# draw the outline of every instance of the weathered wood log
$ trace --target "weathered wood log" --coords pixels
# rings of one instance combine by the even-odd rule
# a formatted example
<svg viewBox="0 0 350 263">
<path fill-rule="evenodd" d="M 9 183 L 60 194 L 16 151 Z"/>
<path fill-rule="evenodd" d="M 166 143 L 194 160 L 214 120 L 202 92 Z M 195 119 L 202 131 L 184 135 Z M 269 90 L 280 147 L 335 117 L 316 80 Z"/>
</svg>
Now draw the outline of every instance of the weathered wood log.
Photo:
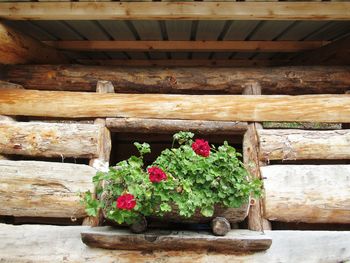
<svg viewBox="0 0 350 263">
<path fill-rule="evenodd" d="M 258 157 L 259 153 L 259 143 L 257 134 L 257 130 L 262 128 L 261 124 L 257 122 L 248 124 L 248 128 L 243 138 L 243 160 L 246 168 L 252 177 L 253 178 L 261 178 L 259 169 L 261 164 Z M 264 218 L 262 212 L 262 200 L 256 200 L 255 204 L 250 206 L 248 217 L 248 227 L 250 230 L 259 231 L 270 230 L 271 228 L 269 221 Z M 260 84 L 256 83 L 251 84 L 246 86 L 243 94 L 248 95 L 261 95 L 261 88 Z"/>
<path fill-rule="evenodd" d="M 131 118 L 106 118 L 106 124 L 109 129 L 114 132 L 127 132 L 164 134 L 165 133 L 174 133 L 180 131 L 190 131 L 202 134 L 243 134 L 247 129 L 247 123 L 243 122 L 213 121 L 180 120 L 151 119 Z"/>
<path fill-rule="evenodd" d="M 321 95 L 287 96 L 254 96 L 232 95 L 170 95 L 148 94 L 100 94 L 79 92 L 45 91 L 0 89 L 0 114 L 9 115 L 39 116 L 72 118 L 83 117 L 124 117 L 147 118 L 204 120 L 237 121 L 308 121 L 331 122 L 350 122 L 350 95 Z"/>
<path fill-rule="evenodd" d="M 342 129 L 342 124 L 340 123 L 330 123 L 310 122 L 263 122 L 262 124 L 264 129 L 292 129 L 313 130 L 337 130 Z"/>
<path fill-rule="evenodd" d="M 202 233 L 179 231 L 175 232 L 167 231 L 158 231 L 148 232 L 145 234 L 131 234 L 125 230 L 117 230 L 110 227 L 102 227 L 91 230 L 82 232 L 82 240 L 87 246 L 98 248 L 129 250 L 140 250 L 144 251 L 157 250 L 199 250 L 207 249 L 211 251 L 231 253 L 236 252 L 245 252 L 260 251 L 268 249 L 271 245 L 272 241 L 269 237 L 246 230 L 232 230 L 224 237 L 213 236 L 212 234 L 203 232 Z"/>
<path fill-rule="evenodd" d="M 295 221 L 296 222 L 319 223 L 350 223 L 350 165 L 273 165 L 271 166 L 261 167 L 262 176 L 265 178 L 264 183 L 265 190 L 264 213 L 265 217 L 271 220 L 287 222 Z"/>
<path fill-rule="evenodd" d="M 0 167 L 0 198 L 2 201 L 0 208 L 0 215 L 24 216 L 33 217 L 71 217 L 80 218 L 86 216 L 83 205 L 79 203 L 80 198 L 77 193 L 89 190 L 93 192 L 94 188 L 92 182 L 92 177 L 97 173 L 95 169 L 86 165 L 82 165 L 65 163 L 41 162 L 37 161 L 10 161 L 0 160 Z"/>
<path fill-rule="evenodd" d="M 219 236 L 225 236 L 231 229 L 230 223 L 229 222 L 226 218 L 222 217 L 217 217 L 213 219 L 211 223 L 212 230 L 214 234 L 214 235 Z"/>
<path fill-rule="evenodd" d="M 94 158 L 99 156 L 99 150 L 105 142 L 103 138 L 108 131 L 105 128 L 98 125 L 89 124 L 67 123 L 55 123 L 33 122 L 10 122 L 0 121 L 0 154 L 11 154 L 35 156 L 54 157 Z"/>
<path fill-rule="evenodd" d="M 201 94 L 205 93 L 226 94 L 241 94 L 248 81 L 259 82 L 262 88 L 263 94 L 294 94 L 327 93 L 344 93 L 350 86 L 350 67 L 288 67 L 258 68 L 218 68 L 214 70 L 210 68 L 154 68 L 150 67 L 138 68 L 132 68 L 104 66 L 58 65 L 34 65 L 26 66 L 9 66 L 4 74 L 4 79 L 13 82 L 20 84 L 29 89 L 58 90 L 85 91 L 95 91 L 97 80 L 111 80 L 117 93 L 132 93 L 136 92 L 147 93 L 194 93 Z"/>
<path fill-rule="evenodd" d="M 154 220 L 159 221 L 163 221 L 179 223 L 209 223 L 217 217 L 223 217 L 227 219 L 231 223 L 235 223 L 243 221 L 247 217 L 249 210 L 249 203 L 247 203 L 238 208 L 226 208 L 219 206 L 215 206 L 214 213 L 212 217 L 204 217 L 198 209 L 193 216 L 189 218 L 184 217 L 179 215 L 178 210 L 176 206 L 172 206 L 173 211 L 165 213 L 163 217 L 150 217 Z"/>
<path fill-rule="evenodd" d="M 30 225 L 21 225 L 17 226 L 6 224 L 0 224 L 0 231 L 1 235 L 0 250 L 7 253 L 0 253 L 0 260 L 7 262 L 19 262 L 23 261 L 32 262 L 60 262 L 63 260 L 66 262 L 78 262 L 83 260 L 85 262 L 114 262 L 117 258 L 120 263 L 139 262 L 167 262 L 171 263 L 186 262 L 220 262 L 224 263 L 239 262 L 304 262 L 306 256 L 308 262 L 312 263 L 325 262 L 346 262 L 350 256 L 350 249 L 349 245 L 350 231 L 266 231 L 266 236 L 261 236 L 272 238 L 273 241 L 271 246 L 268 250 L 254 253 L 242 254 L 220 254 L 203 250 L 194 252 L 190 251 L 155 251 L 152 253 L 145 253 L 142 251 L 133 251 L 111 250 L 87 247 L 81 240 L 81 232 L 90 230 L 90 227 L 74 226 Z"/>
<path fill-rule="evenodd" d="M 50 47 L 35 39 L 14 30 L 4 24 L 0 23 L 0 64 L 7 64 L 44 63 L 66 63 L 69 61 L 60 53 L 54 48 Z"/>
<path fill-rule="evenodd" d="M 259 130 L 258 133 L 260 144 L 260 159 L 265 161 L 272 160 L 292 160 L 315 159 L 350 159 L 350 130 L 322 131 L 289 130 Z"/>
</svg>

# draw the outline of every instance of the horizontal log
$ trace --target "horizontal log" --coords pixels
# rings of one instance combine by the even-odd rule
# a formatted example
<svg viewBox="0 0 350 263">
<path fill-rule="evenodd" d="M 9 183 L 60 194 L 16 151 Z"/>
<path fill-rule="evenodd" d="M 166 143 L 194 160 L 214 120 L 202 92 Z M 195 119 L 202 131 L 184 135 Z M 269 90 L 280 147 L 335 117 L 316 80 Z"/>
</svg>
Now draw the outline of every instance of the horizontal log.
<svg viewBox="0 0 350 263">
<path fill-rule="evenodd" d="M 243 122 L 235 122 L 213 121 L 201 121 L 179 120 L 146 119 L 134 118 L 106 118 L 106 125 L 111 131 L 118 132 L 152 133 L 174 133 L 180 131 L 191 131 L 202 134 L 243 134 L 247 129 L 247 123 Z"/>
<path fill-rule="evenodd" d="M 270 66 L 287 65 L 289 61 L 288 60 L 272 59 L 274 60 L 262 59 L 249 59 L 251 60 L 243 59 L 190 59 L 192 60 L 186 59 L 76 59 L 77 63 L 88 65 L 117 66 L 150 67 L 212 67 L 245 67 L 266 66 Z"/>
<path fill-rule="evenodd" d="M 51 157 L 56 157 L 93 158 L 99 156 L 99 149 L 103 142 L 102 138 L 103 134 L 107 132 L 101 125 L 73 123 L 56 123 L 34 122 L 8 122 L 0 121 L 0 154 L 10 154 L 36 156 Z"/>
<path fill-rule="evenodd" d="M 126 230 L 117 230 L 110 227 L 102 227 L 82 232 L 82 241 L 88 246 L 96 248 L 149 251 L 156 250 L 201 250 L 206 249 L 211 251 L 231 253 L 236 252 L 253 252 L 265 250 L 270 247 L 272 242 L 271 238 L 256 232 L 245 230 L 232 230 L 223 237 L 217 237 L 210 233 L 202 232 L 178 231 L 154 231 L 136 235 Z"/>
<path fill-rule="evenodd" d="M 223 217 L 227 219 L 230 223 L 234 223 L 241 222 L 247 217 L 249 210 L 249 203 L 247 203 L 238 208 L 225 208 L 218 206 L 215 207 L 214 213 L 212 217 L 204 217 L 198 209 L 193 216 L 189 218 L 183 217 L 179 215 L 179 212 L 176 206 L 172 206 L 173 211 L 165 213 L 162 217 L 150 217 L 154 221 L 159 221 L 179 223 L 209 223 L 217 217 Z"/>
<path fill-rule="evenodd" d="M 272 160 L 288 160 L 323 159 L 350 159 L 350 130 L 322 131 L 290 130 L 272 130 L 259 130 L 260 150 L 259 148 L 260 155 L 260 159 L 265 161 Z"/>
<path fill-rule="evenodd" d="M 29 89 L 83 91 L 95 91 L 97 81 L 102 79 L 111 81 L 117 93 L 131 93 L 135 92 L 148 93 L 191 93 L 238 94 L 242 93 L 248 82 L 257 82 L 261 85 L 263 94 L 299 94 L 322 93 L 343 93 L 350 88 L 350 67 L 303 67 L 241 68 L 218 68 L 214 70 L 210 67 L 190 68 L 133 68 L 105 66 L 67 65 L 18 65 L 16 66 L 8 66 L 4 73 L 4 80 L 20 84 Z"/>
<path fill-rule="evenodd" d="M 264 183 L 265 192 L 264 215 L 267 219 L 277 221 L 289 222 L 293 221 L 297 222 L 316 223 L 350 223 L 350 165 L 273 165 L 271 166 L 261 167 L 262 178 L 265 178 Z"/>
<path fill-rule="evenodd" d="M 145 52 L 149 51 L 154 52 L 205 52 L 298 52 L 318 48 L 331 43 L 327 41 L 197 41 L 144 41 L 140 40 L 126 41 L 97 41 L 86 40 L 82 41 L 45 41 L 44 43 L 58 49 L 77 51 L 91 51 L 140 52 Z"/>
<path fill-rule="evenodd" d="M 60 53 L 54 48 L 47 45 L 29 36 L 23 34 L 9 27 L 4 24 L 0 23 L 0 64 L 20 64 L 31 63 L 35 64 L 46 63 L 66 63 L 69 61 Z"/>
<path fill-rule="evenodd" d="M 81 240 L 81 232 L 90 230 L 90 227 L 76 226 L 27 225 L 23 225 L 17 226 L 5 224 L 0 224 L 0 231 L 1 235 L 0 250 L 7 253 L 0 253 L 0 260 L 7 262 L 36 261 L 47 262 L 78 262 L 83 260 L 85 262 L 114 262 L 117 258 L 120 263 L 149 261 L 150 262 L 167 262 L 171 263 L 184 262 L 220 262 L 224 263 L 239 262 L 305 262 L 305 256 L 310 263 L 325 262 L 346 262 L 350 257 L 350 249 L 349 245 L 350 231 L 266 231 L 266 236 L 270 237 L 273 241 L 270 249 L 260 252 L 244 254 L 220 254 L 208 251 L 155 251 L 152 253 L 145 253 L 142 251 L 132 251 L 112 250 L 87 247 Z"/>
<path fill-rule="evenodd" d="M 20 3 L 0 3 L 0 17 L 4 19 L 15 20 L 349 20 L 350 3 L 346 2 L 254 2 L 207 2 L 201 3 L 185 2 L 122 2 L 117 4 L 109 2 L 51 2 L 28 3 L 24 2 Z"/>
<path fill-rule="evenodd" d="M 0 208 L 0 215 L 20 216 L 31 217 L 39 217 L 80 218 L 86 216 L 84 207 L 80 202 L 79 192 L 90 191 L 94 192 L 94 187 L 92 183 L 92 178 L 95 174 L 96 170 L 90 166 L 74 164 L 32 161 L 10 161 L 0 160 L 0 167 L 0 198 L 2 201 Z"/>
<path fill-rule="evenodd" d="M 287 96 L 214 95 L 170 95 L 148 94 L 101 94 L 77 92 L 49 91 L 20 90 L 0 89 L 0 114 L 7 115 L 39 116 L 72 118 L 87 117 L 112 117 L 147 118 L 229 121 L 305 121 L 328 122 L 350 122 L 350 95 L 321 95 Z"/>
</svg>

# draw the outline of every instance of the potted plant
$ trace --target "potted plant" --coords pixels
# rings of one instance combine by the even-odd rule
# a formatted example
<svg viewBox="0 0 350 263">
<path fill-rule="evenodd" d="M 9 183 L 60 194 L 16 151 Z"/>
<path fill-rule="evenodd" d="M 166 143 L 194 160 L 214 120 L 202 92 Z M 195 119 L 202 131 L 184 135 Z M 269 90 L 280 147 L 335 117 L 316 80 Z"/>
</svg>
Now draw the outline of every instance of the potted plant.
<svg viewBox="0 0 350 263">
<path fill-rule="evenodd" d="M 139 232 L 145 228 L 138 229 L 135 225 L 145 225 L 145 217 L 154 217 L 169 221 L 198 222 L 209 222 L 215 218 L 222 217 L 229 220 L 225 224 L 242 221 L 248 213 L 250 196 L 261 196 L 261 182 L 257 179 L 252 179 L 240 159 L 241 155 L 225 141 L 223 145 L 217 148 L 213 145 L 210 147 L 207 141 L 200 139 L 193 140 L 194 134 L 189 132 L 179 132 L 174 135 L 173 146 L 169 149 L 164 150 L 150 166 L 144 168 L 143 156 L 151 151 L 149 144 L 134 143 L 138 150 L 140 155 L 131 157 L 118 163 L 116 167 L 110 167 L 108 172 L 98 172 L 93 180 L 96 185 L 98 200 L 93 198 L 90 192 L 85 193 L 86 210 L 89 215 L 96 216 L 98 209 L 102 209 L 106 218 L 121 224 L 125 223 L 133 226 L 134 232 Z M 219 235 L 223 235 L 228 231 L 213 231 Z M 219 220 L 219 226 L 223 220 Z M 174 147 L 175 143 L 179 145 Z"/>
</svg>

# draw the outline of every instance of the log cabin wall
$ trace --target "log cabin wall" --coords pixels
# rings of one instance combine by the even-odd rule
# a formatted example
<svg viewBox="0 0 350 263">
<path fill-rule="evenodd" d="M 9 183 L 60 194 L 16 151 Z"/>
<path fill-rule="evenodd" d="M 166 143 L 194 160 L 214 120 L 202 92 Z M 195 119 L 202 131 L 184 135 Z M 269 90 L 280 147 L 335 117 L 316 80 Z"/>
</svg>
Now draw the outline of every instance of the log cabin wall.
<svg viewBox="0 0 350 263">
<path fill-rule="evenodd" d="M 116 260 L 185 262 L 189 261 L 232 262 L 289 262 L 318 261 L 342 262 L 350 259 L 350 195 L 350 146 L 350 96 L 345 94 L 350 90 L 349 29 L 349 3 L 337 1 L 300 3 L 287 2 L 261 3 L 236 3 L 241 13 L 225 13 L 234 3 L 216 3 L 214 16 L 206 13 L 215 3 L 203 2 L 204 10 L 195 1 L 185 4 L 160 2 L 168 6 L 152 17 L 152 8 L 140 9 L 149 16 L 143 18 L 137 11 L 141 4 L 122 1 L 119 7 L 128 11 L 115 19 L 114 3 L 0 3 L 0 18 L 5 19 L 0 26 L 0 41 L 7 40 L 0 48 L 0 74 L 0 200 L 6 200 L 0 207 L 0 223 L 0 241 L 0 260 L 17 261 L 21 259 L 51 261 L 109 261 Z M 101 218 L 87 218 L 78 196 L 79 191 L 94 190 L 91 180 L 95 173 L 135 153 L 132 141 L 149 142 L 154 150 L 146 161 L 151 162 L 155 155 L 172 144 L 171 134 L 180 130 L 190 130 L 215 144 L 227 140 L 243 153 L 246 166 L 252 175 L 263 179 L 265 193 L 263 199 L 252 202 L 248 218 L 235 227 L 264 232 L 273 238 L 273 245 L 268 251 L 251 254 L 228 254 L 160 251 L 154 253 L 110 251 L 85 247 L 80 241 L 80 232 L 90 226 L 105 224 Z M 94 17 L 81 16 L 78 10 L 87 9 L 94 7 Z M 202 12 L 202 18 L 186 8 L 193 5 Z M 319 10 L 317 17 L 310 15 L 314 9 Z M 76 225 L 62 228 L 56 225 Z M 254 10 L 254 17 L 246 10 Z M 58 247 L 53 254 L 50 247 Z"/>
</svg>

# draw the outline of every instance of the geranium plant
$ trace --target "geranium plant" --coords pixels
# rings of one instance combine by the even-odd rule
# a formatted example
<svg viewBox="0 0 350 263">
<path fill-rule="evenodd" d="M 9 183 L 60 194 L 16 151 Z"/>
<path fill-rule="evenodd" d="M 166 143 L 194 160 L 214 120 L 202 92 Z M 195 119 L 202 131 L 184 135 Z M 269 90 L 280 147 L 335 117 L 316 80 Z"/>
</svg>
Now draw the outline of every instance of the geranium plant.
<svg viewBox="0 0 350 263">
<path fill-rule="evenodd" d="M 100 207 L 104 210 L 108 219 L 121 223 L 131 224 L 141 216 L 161 216 L 175 209 L 181 217 L 191 217 L 197 210 L 205 217 L 211 217 L 214 213 L 215 206 L 219 204 L 224 207 L 231 208 L 237 208 L 248 202 L 251 195 L 260 196 L 261 192 L 261 181 L 251 178 L 239 158 L 242 155 L 226 142 L 221 147 L 209 146 L 207 141 L 200 139 L 193 140 L 194 134 L 189 132 L 179 132 L 173 136 L 174 140 L 172 148 L 164 150 L 150 166 L 144 167 L 143 156 L 151 151 L 149 144 L 134 143 L 139 152 L 139 156 L 132 156 L 128 159 L 118 163 L 116 167 L 111 167 L 108 172 L 98 172 L 93 180 L 97 188 L 97 195 L 101 198 L 97 200 L 92 197 L 90 192 L 85 193 L 86 212 L 90 215 L 95 217 Z M 178 147 L 173 147 L 176 142 Z"/>
</svg>

